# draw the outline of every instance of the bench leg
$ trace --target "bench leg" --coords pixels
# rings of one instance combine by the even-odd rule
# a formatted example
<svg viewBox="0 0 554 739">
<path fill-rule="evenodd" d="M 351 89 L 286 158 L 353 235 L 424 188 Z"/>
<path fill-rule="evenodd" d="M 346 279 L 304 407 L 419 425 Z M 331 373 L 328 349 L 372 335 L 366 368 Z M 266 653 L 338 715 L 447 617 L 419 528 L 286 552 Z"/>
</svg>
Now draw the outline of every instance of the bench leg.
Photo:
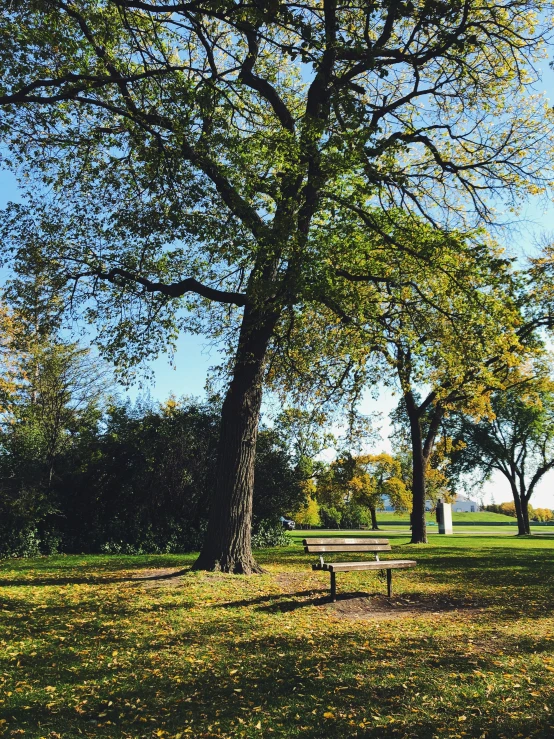
<svg viewBox="0 0 554 739">
<path fill-rule="evenodd" d="M 392 596 L 392 572 L 391 568 L 386 570 L 387 578 L 387 583 L 388 597 L 391 598 Z"/>
<path fill-rule="evenodd" d="M 330 572 L 331 582 L 331 600 L 332 602 L 336 602 L 336 573 L 332 571 Z"/>
</svg>

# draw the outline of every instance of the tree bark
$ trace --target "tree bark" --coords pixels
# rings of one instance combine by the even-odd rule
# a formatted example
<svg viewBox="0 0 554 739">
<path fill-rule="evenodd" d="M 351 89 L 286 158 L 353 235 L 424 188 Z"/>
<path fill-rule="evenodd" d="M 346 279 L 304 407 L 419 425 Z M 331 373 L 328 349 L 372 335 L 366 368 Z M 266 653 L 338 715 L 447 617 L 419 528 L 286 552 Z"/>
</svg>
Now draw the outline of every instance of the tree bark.
<svg viewBox="0 0 554 739">
<path fill-rule="evenodd" d="M 376 511 L 375 507 L 371 506 L 373 507 L 369 507 L 370 513 L 371 514 L 372 530 L 379 530 L 378 524 L 376 516 Z"/>
<path fill-rule="evenodd" d="M 528 506 L 527 501 L 521 498 L 518 490 L 516 480 L 510 480 L 512 491 L 515 507 L 518 529 L 518 535 L 526 535 L 530 534 L 528 511 Z"/>
<path fill-rule="evenodd" d="M 523 526 L 525 535 L 530 535 L 530 526 L 528 506 L 528 500 L 524 497 L 522 497 L 521 502 L 522 512 Z"/>
<path fill-rule="evenodd" d="M 211 500 L 208 524 L 204 545 L 193 569 L 217 571 L 239 574 L 250 574 L 263 571 L 254 560 L 251 549 L 251 531 L 255 454 L 262 393 L 263 368 L 269 342 L 278 318 L 276 313 L 263 314 L 258 310 L 247 305 L 244 313 L 233 374 L 222 408 L 215 486 Z"/>
<path fill-rule="evenodd" d="M 412 530 L 411 543 L 417 544 L 422 543 L 427 543 L 426 521 L 425 514 L 425 460 L 423 452 L 423 442 L 420 418 L 413 398 L 409 392 L 405 397 L 406 406 L 410 424 L 410 430 L 412 449 L 412 507 L 411 520 Z"/>
</svg>

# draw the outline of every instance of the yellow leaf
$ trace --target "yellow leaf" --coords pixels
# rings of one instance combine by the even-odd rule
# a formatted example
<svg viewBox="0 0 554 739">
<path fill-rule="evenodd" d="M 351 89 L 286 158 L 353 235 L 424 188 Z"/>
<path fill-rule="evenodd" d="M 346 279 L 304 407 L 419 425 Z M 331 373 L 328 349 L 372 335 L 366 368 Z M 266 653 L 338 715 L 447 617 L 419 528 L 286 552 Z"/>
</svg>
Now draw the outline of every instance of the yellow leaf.
<svg viewBox="0 0 554 739">
<path fill-rule="evenodd" d="M 262 727 L 261 722 L 262 721 L 258 721 L 258 722 L 255 726 L 256 729 L 261 730 Z"/>
<path fill-rule="evenodd" d="M 335 717 L 333 713 L 331 712 L 325 712 L 323 715 L 325 719 L 334 719 Z"/>
</svg>

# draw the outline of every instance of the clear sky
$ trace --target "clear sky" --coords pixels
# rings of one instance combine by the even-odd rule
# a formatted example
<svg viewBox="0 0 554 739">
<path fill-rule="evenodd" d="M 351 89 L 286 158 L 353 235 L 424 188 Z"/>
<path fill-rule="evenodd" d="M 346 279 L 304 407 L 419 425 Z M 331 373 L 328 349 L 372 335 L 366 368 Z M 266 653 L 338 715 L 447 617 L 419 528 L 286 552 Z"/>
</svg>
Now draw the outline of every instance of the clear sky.
<svg viewBox="0 0 554 739">
<path fill-rule="evenodd" d="M 172 393 L 177 396 L 186 395 L 202 396 L 209 367 L 218 361 L 217 352 L 206 345 L 201 337 L 184 335 L 179 338 L 174 368 L 164 356 L 155 360 L 150 365 L 155 377 L 152 383 L 143 387 L 142 392 L 148 392 L 156 400 L 164 400 Z M 530 201 L 522 213 L 518 223 L 502 234 L 501 239 L 511 253 L 523 256 L 534 251 L 537 239 L 543 234 L 554 232 L 554 207 L 551 201 Z M 362 405 L 362 412 L 379 414 L 380 419 L 377 423 L 381 430 L 382 442 L 376 442 L 374 446 L 375 451 L 390 449 L 387 437 L 389 433 L 388 414 L 398 402 L 398 397 L 393 397 L 390 390 L 382 389 L 377 400 L 373 400 L 368 391 Z M 486 485 L 484 490 L 475 491 L 475 498 L 480 499 L 483 491 L 486 502 L 499 502 L 512 499 L 509 488 L 500 475 Z M 532 500 L 533 506 L 554 508 L 554 471 L 543 480 Z M 0 209 L 10 200 L 15 201 L 19 200 L 16 180 L 11 173 L 0 170 Z M 545 62 L 543 66 L 543 78 L 537 89 L 544 90 L 550 99 L 554 102 L 554 73 Z M 133 399 L 142 389 L 134 387 L 127 391 L 122 391 L 122 395 L 128 393 Z"/>
</svg>

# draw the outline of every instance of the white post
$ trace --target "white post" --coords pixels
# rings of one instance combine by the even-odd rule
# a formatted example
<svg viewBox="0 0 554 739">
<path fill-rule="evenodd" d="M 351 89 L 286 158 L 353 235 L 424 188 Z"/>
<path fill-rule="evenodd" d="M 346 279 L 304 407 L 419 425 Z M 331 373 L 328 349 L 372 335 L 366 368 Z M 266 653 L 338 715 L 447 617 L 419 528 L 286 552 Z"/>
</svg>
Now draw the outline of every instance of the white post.
<svg viewBox="0 0 554 739">
<path fill-rule="evenodd" d="M 437 532 L 440 534 L 452 535 L 453 533 L 451 504 L 439 501 L 437 505 L 437 515 L 439 531 Z"/>
</svg>

